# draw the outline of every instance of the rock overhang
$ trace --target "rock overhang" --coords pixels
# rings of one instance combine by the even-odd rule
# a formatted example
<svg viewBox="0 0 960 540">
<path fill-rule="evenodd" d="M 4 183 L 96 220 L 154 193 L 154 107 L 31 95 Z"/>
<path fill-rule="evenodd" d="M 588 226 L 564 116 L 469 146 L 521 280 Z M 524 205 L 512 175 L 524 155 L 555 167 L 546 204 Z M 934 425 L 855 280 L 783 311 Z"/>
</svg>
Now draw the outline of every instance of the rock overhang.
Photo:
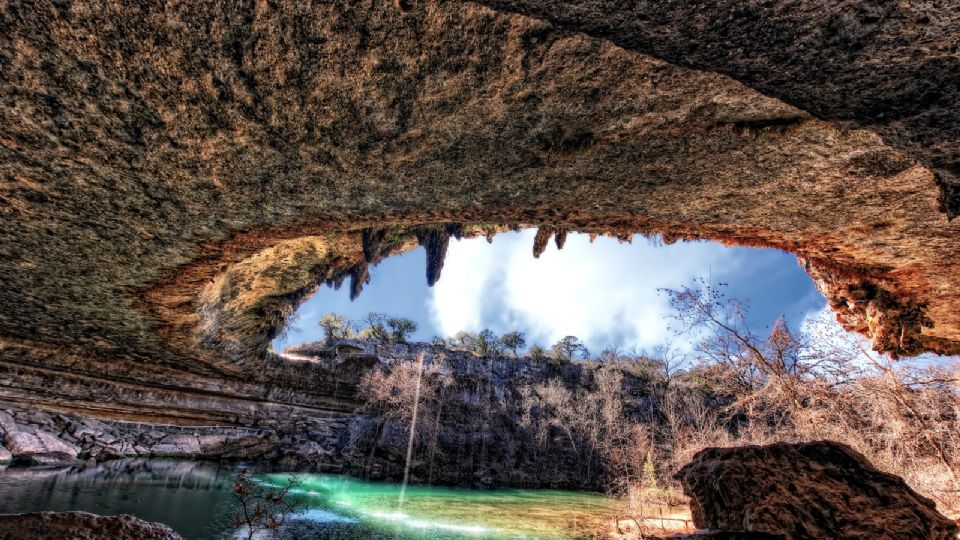
<svg viewBox="0 0 960 540">
<path fill-rule="evenodd" d="M 358 269 L 369 259 L 363 232 L 394 227 L 402 241 L 379 256 L 424 242 L 421 230 L 452 223 L 521 223 L 588 232 L 642 232 L 782 248 L 800 255 L 846 326 L 871 336 L 877 349 L 902 354 L 960 351 L 960 273 L 955 271 L 957 225 L 937 209 L 945 200 L 932 171 L 944 168 L 873 120 L 798 99 L 792 85 L 779 96 L 842 122 L 828 122 L 720 74 L 682 67 L 642 54 L 647 51 L 677 62 L 672 50 L 637 41 L 528 6 L 520 8 L 555 23 L 467 3 L 416 3 L 404 11 L 387 2 L 304 4 L 282 2 L 208 12 L 187 3 L 119 8 L 78 1 L 64 8 L 3 10 L 0 158 L 3 183 L 0 335 L 21 361 L 33 345 L 44 359 L 51 347 L 100 358 L 122 357 L 192 370 L 242 373 L 258 365 L 269 341 L 293 306 L 318 283 Z M 684 62 L 733 75 L 775 96 L 776 77 L 759 81 L 695 55 Z"/>
</svg>

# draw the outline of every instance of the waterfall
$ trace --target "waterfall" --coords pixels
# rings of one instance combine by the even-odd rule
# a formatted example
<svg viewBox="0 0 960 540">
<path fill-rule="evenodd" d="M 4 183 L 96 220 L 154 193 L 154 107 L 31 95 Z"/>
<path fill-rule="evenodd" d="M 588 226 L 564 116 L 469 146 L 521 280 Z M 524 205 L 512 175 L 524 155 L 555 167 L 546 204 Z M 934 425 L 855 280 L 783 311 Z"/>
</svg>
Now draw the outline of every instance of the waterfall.
<svg viewBox="0 0 960 540">
<path fill-rule="evenodd" d="M 424 355 L 422 352 L 418 357 L 418 367 L 414 395 L 414 400 L 410 431 L 408 443 L 404 473 L 399 498 L 399 509 L 402 509 L 404 501 L 405 493 L 409 477 L 409 471 L 416 429 L 419 404 L 419 400 L 424 359 Z"/>
</svg>

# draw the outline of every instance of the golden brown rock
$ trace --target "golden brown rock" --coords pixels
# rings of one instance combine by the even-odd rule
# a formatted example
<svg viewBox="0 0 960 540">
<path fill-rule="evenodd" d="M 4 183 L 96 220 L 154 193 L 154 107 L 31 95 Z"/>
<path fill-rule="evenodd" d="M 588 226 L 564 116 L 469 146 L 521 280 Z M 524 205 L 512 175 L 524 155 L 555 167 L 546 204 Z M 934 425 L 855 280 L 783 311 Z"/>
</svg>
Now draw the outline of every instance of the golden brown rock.
<svg viewBox="0 0 960 540">
<path fill-rule="evenodd" d="M 63 371 L 91 386 L 123 383 L 129 396 L 163 383 L 169 392 L 238 390 L 266 364 L 268 344 L 293 308 L 321 282 L 353 274 L 353 290 L 362 286 L 372 244 L 362 231 L 389 228 L 408 234 L 385 251 L 409 250 L 422 227 L 454 223 L 508 224 L 549 223 L 557 230 L 663 232 L 667 238 L 714 238 L 728 243 L 777 247 L 801 255 L 847 326 L 869 335 L 878 349 L 904 354 L 960 351 L 959 219 L 950 223 L 938 209 L 942 194 L 929 167 L 949 173 L 958 122 L 922 123 L 923 119 L 952 119 L 947 106 L 955 102 L 949 38 L 956 16 L 933 17 L 927 4 L 905 7 L 875 21 L 869 12 L 857 19 L 861 34 L 794 43 L 823 25 L 787 24 L 817 12 L 818 2 L 786 3 L 772 12 L 787 15 L 782 24 L 750 2 L 743 12 L 722 4 L 689 12 L 647 7 L 628 18 L 608 2 L 586 2 L 576 9 L 531 2 L 495 6 L 530 12 L 560 25 L 467 2 L 412 2 L 404 10 L 389 2 L 278 2 L 208 8 L 189 2 L 121 4 L 81 1 L 33 6 L 8 1 L 0 10 L 0 365 L 12 380 L 39 382 Z M 803 79 L 822 60 L 834 76 L 849 66 L 850 77 Z M 905 94 L 891 80 L 927 72 L 927 84 L 911 77 Z M 643 55 L 644 51 L 718 73 L 696 71 Z M 813 118 L 804 108 L 826 119 L 849 120 L 865 130 Z M 742 29 L 769 23 L 772 30 L 753 37 Z"/>
<path fill-rule="evenodd" d="M 811 443 L 705 449 L 698 454 L 676 474 L 691 502 L 692 515 L 697 528 L 730 533 L 767 533 L 789 539 L 941 539 L 956 538 L 960 530 L 956 523 L 937 512 L 934 502 L 916 493 L 899 477 L 880 471 L 871 465 L 863 455 L 840 443 L 823 441 Z"/>
</svg>

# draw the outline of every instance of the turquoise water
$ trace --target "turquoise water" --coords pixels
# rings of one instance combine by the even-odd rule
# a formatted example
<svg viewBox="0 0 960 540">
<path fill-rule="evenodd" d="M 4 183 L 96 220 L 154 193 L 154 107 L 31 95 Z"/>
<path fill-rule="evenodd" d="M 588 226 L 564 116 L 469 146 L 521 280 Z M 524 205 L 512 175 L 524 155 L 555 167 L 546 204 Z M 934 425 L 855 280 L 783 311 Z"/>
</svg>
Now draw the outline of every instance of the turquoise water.
<svg viewBox="0 0 960 540">
<path fill-rule="evenodd" d="M 298 475 L 302 482 L 296 494 L 307 504 L 287 534 L 288 538 L 369 539 L 408 539 L 587 538 L 597 531 L 608 531 L 618 503 L 602 495 L 554 490 L 521 490 L 507 489 L 487 491 L 417 486 L 407 487 L 401 504 L 398 484 L 366 482 L 349 478 L 326 475 Z M 150 521 L 166 523 L 188 540 L 225 538 L 230 535 L 229 519 L 235 510 L 232 504 L 232 487 L 238 469 L 188 461 L 132 459 L 108 462 L 86 467 L 50 468 L 8 468 L 0 471 L 0 513 L 79 510 L 108 515 L 128 513 Z M 255 481 L 278 486 L 286 484 L 288 473 L 254 474 Z"/>
<path fill-rule="evenodd" d="M 603 495 L 571 491 L 504 489 L 487 491 L 423 486 L 407 487 L 401 502 L 401 487 L 396 484 L 367 482 L 350 478 L 322 475 L 303 475 L 297 493 L 303 496 L 309 508 L 306 515 L 328 537 L 351 538 L 349 524 L 361 525 L 366 532 L 389 538 L 431 539 L 462 538 L 530 538 L 553 539 L 591 537 L 592 533 L 609 529 L 618 506 L 617 502 Z M 277 487 L 287 484 L 288 474 L 258 475 L 259 480 Z"/>
</svg>

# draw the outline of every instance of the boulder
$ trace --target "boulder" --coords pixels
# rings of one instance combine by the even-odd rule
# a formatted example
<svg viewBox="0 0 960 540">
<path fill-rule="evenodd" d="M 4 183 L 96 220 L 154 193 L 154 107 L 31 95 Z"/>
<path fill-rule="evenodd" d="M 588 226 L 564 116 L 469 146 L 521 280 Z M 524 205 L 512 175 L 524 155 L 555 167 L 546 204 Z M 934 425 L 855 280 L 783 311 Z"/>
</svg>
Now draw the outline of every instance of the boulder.
<svg viewBox="0 0 960 540">
<path fill-rule="evenodd" d="M 15 460 L 35 465 L 58 465 L 71 463 L 76 460 L 80 449 L 76 446 L 62 440 L 54 435 L 30 426 L 15 425 L 13 428 L 8 426 L 4 434 L 4 446 L 13 456 Z"/>
<path fill-rule="evenodd" d="M 20 428 L 11 415 L 4 411 L 0 411 L 0 435 L 4 434 L 11 431 L 16 431 Z"/>
<path fill-rule="evenodd" d="M 960 531 L 956 523 L 937 512 L 934 502 L 916 493 L 900 477 L 879 471 L 865 457 L 848 446 L 830 441 L 808 443 L 705 449 L 676 474 L 691 502 L 692 517 L 698 528 L 706 529 L 714 534 L 764 533 L 789 539 L 955 539 Z"/>
<path fill-rule="evenodd" d="M 35 540 L 99 540 L 103 539 L 120 540 L 182 540 L 181 536 L 164 524 L 144 521 L 130 515 L 102 516 L 84 512 L 41 512 L 22 514 L 0 514 L 0 540 L 28 539 Z"/>
</svg>

